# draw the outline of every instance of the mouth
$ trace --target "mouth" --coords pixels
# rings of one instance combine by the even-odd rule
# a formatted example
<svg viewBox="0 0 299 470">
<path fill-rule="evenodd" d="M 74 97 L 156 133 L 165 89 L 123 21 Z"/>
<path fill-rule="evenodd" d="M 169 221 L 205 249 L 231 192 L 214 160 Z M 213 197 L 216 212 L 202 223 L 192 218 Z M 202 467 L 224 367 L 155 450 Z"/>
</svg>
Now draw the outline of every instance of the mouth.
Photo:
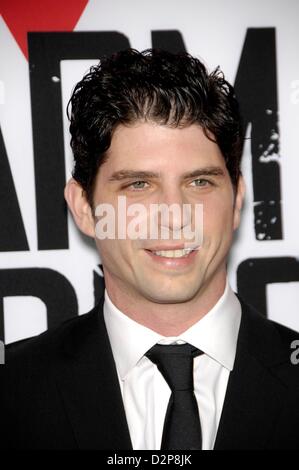
<svg viewBox="0 0 299 470">
<path fill-rule="evenodd" d="M 174 249 L 154 250 L 146 250 L 156 256 L 168 258 L 180 258 L 187 257 L 191 252 L 195 251 L 195 247 L 194 249 L 190 248 L 184 248 L 182 249 Z"/>
<path fill-rule="evenodd" d="M 169 268 L 180 268 L 186 267 L 192 263 L 193 263 L 196 256 L 199 250 L 199 247 L 177 248 L 173 248 L 167 247 L 163 247 L 165 249 L 161 249 L 162 247 L 156 247 L 160 249 L 144 249 L 149 256 L 151 260 L 160 265 Z"/>
</svg>

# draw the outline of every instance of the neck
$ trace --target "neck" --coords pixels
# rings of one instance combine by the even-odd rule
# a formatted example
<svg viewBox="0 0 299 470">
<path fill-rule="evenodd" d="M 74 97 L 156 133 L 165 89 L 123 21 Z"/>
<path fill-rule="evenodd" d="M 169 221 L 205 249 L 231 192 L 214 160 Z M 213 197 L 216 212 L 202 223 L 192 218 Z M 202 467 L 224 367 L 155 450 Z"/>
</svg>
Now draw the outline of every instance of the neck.
<svg viewBox="0 0 299 470">
<path fill-rule="evenodd" d="M 122 287 L 111 282 L 109 278 L 105 280 L 106 287 L 109 297 L 115 306 L 123 313 L 136 322 L 164 336 L 177 336 L 181 334 L 206 315 L 214 306 L 223 294 L 225 289 L 226 281 L 226 272 L 214 278 L 209 281 L 205 282 L 194 297 L 187 302 L 166 304 L 167 303 L 156 303 L 141 296 L 137 296 L 135 292 L 129 291 L 127 285 L 125 290 Z"/>
</svg>

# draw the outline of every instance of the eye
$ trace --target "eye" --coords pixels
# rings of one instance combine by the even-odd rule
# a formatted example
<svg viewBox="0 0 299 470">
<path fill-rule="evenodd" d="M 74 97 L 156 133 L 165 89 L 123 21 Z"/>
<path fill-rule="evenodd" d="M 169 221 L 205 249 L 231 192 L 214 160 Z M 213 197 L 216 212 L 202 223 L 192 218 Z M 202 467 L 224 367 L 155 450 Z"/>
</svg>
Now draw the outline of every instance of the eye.
<svg viewBox="0 0 299 470">
<path fill-rule="evenodd" d="M 208 186 L 212 184 L 211 182 L 205 179 L 201 178 L 198 178 L 194 180 L 191 183 L 191 185 L 198 187 L 204 187 Z"/>
<path fill-rule="evenodd" d="M 145 188 L 148 183 L 144 181 L 140 180 L 136 181 L 132 183 L 131 183 L 126 187 L 131 188 L 135 190 L 138 190 L 145 189 Z"/>
</svg>

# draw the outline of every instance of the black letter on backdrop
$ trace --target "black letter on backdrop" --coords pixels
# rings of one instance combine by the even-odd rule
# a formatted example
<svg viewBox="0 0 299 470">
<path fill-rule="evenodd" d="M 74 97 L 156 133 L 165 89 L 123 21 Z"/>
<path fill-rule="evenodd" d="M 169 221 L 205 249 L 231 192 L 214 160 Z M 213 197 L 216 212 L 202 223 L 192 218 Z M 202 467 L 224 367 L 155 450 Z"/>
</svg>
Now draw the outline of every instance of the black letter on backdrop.
<svg viewBox="0 0 299 470">
<path fill-rule="evenodd" d="M 266 288 L 266 284 L 288 282 L 299 282 L 299 263 L 297 259 L 293 257 L 276 257 L 274 258 L 254 258 L 248 259 L 240 263 L 237 270 L 237 286 L 238 294 L 246 301 L 254 306 L 258 310 L 265 315 L 267 315 Z"/>
<path fill-rule="evenodd" d="M 2 133 L 0 128 L 0 175 L 1 179 L 0 190 L 0 218 L 1 222 L 0 239 L 0 252 L 11 251 L 24 251 L 29 249 L 24 226 L 16 192 L 10 168 Z"/>
<path fill-rule="evenodd" d="M 151 36 L 152 34 L 152 48 L 158 48 L 167 50 L 170 52 L 175 53 L 186 52 L 186 48 L 185 46 L 183 37 L 180 31 L 176 30 L 153 30 Z"/>
<path fill-rule="evenodd" d="M 282 238 L 281 204 L 280 175 L 280 168 L 276 158 L 279 153 L 279 136 L 277 94 L 276 59 L 275 28 L 248 28 L 235 82 L 235 88 L 240 104 L 245 128 L 251 123 L 251 143 L 255 230 L 256 240 L 270 240 Z"/>
<path fill-rule="evenodd" d="M 26 296 L 31 296 L 36 297 L 42 300 L 46 306 L 47 310 L 47 314 L 48 328 L 58 325 L 64 321 L 78 314 L 78 306 L 76 294 L 73 287 L 69 281 L 60 273 L 51 269 L 39 268 L 22 268 L 18 269 L 4 269 L 0 270 L 0 339 L 4 339 L 4 318 L 3 297 Z"/>
</svg>

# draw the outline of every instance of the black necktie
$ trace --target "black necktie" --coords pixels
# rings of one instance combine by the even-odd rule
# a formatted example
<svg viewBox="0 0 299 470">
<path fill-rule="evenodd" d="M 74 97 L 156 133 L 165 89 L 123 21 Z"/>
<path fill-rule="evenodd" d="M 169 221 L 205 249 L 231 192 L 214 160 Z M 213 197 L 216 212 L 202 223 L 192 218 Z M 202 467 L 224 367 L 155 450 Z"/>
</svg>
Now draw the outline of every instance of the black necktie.
<svg viewBox="0 0 299 470">
<path fill-rule="evenodd" d="M 163 433 L 162 437 L 161 450 L 199 450 L 202 446 L 202 441 L 201 428 L 198 407 L 194 393 L 193 378 L 193 358 L 202 352 L 188 344 L 178 345 L 161 345 L 157 344 L 145 354 L 152 362 L 156 364 L 172 391 L 165 418 Z"/>
</svg>

